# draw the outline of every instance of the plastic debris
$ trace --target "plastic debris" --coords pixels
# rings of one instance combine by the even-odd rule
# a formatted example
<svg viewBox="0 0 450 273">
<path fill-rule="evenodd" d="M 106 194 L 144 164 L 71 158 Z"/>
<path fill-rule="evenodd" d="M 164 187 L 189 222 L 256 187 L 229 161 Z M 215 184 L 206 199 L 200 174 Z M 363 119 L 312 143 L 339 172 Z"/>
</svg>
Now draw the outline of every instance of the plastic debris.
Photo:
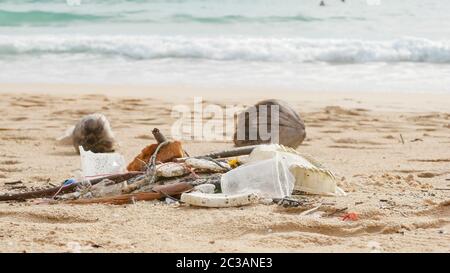
<svg viewBox="0 0 450 273">
<path fill-rule="evenodd" d="M 81 172 L 73 178 L 68 179 L 59 187 L 48 191 L 27 193 L 26 198 L 52 196 L 52 201 L 63 200 L 69 204 L 133 204 L 139 201 L 159 200 L 171 204 L 178 202 L 194 206 L 219 208 L 241 206 L 259 203 L 268 204 L 277 204 L 286 208 L 305 207 L 305 200 L 289 199 L 294 189 L 313 194 L 340 195 L 346 194 L 336 184 L 336 180 L 332 172 L 310 157 L 299 153 L 293 149 L 276 144 L 254 146 L 213 153 L 207 155 L 194 157 L 183 157 L 185 153 L 179 141 L 168 141 L 156 127 L 152 132 L 157 142 L 144 148 L 141 152 L 126 168 L 131 172 L 125 173 L 125 162 L 123 156 L 117 153 L 94 153 L 79 146 L 81 159 Z M 300 216 L 321 217 L 322 213 L 317 205 L 309 210 L 302 212 Z M 342 220 L 357 221 L 359 216 L 355 213 L 347 213 Z M 76 249 L 76 242 L 70 246 Z M 5 196 L 2 200 L 10 200 Z M 233 158 L 226 161 L 227 157 Z M 249 155 L 242 157 L 236 156 Z"/>
<path fill-rule="evenodd" d="M 229 195 L 225 194 L 209 194 L 198 192 L 192 192 L 188 193 L 182 193 L 180 201 L 190 205 L 204 207 L 214 207 L 218 208 L 223 207 L 232 207 L 248 205 L 253 204 L 258 202 L 259 198 L 257 194 L 253 193 L 246 193 Z"/>
<path fill-rule="evenodd" d="M 109 175 L 116 174 L 125 173 L 125 162 L 124 158 L 121 154 L 115 153 L 94 153 L 90 151 L 85 151 L 81 145 L 79 148 L 80 149 L 81 163 L 82 173 L 85 178 L 96 178 Z"/>
<path fill-rule="evenodd" d="M 300 191 L 312 194 L 316 194 L 338 196 L 344 196 L 345 192 L 337 186 L 335 177 L 331 171 L 325 168 L 322 164 L 318 162 L 310 156 L 303 155 L 291 148 L 285 147 L 281 145 L 273 144 L 271 145 L 260 145 L 253 150 L 249 157 L 248 163 L 255 162 L 271 158 L 275 158 L 277 156 L 288 166 L 289 172 L 294 177 L 295 181 L 294 189 Z"/>
<path fill-rule="evenodd" d="M 165 199 L 165 203 L 169 205 L 175 204 L 178 203 L 177 201 L 172 198 L 166 197 Z"/>
<path fill-rule="evenodd" d="M 75 178 L 72 178 L 65 180 L 63 183 L 64 186 L 66 186 L 70 185 L 74 183 L 76 183 L 76 179 Z"/>
<path fill-rule="evenodd" d="M 248 192 L 257 192 L 261 197 L 276 198 L 282 198 L 291 195 L 294 187 L 294 178 L 289 171 L 288 166 L 285 161 L 276 154 L 271 158 L 248 163 L 226 173 L 222 176 L 221 183 L 222 192 L 226 194 L 238 194 Z"/>
<path fill-rule="evenodd" d="M 230 167 L 234 169 L 235 168 L 236 168 L 241 165 L 241 163 L 238 158 L 236 158 L 228 160 L 228 163 Z"/>
<path fill-rule="evenodd" d="M 358 216 L 357 213 L 351 212 L 346 214 L 345 214 L 342 219 L 344 221 L 356 221 L 358 220 Z"/>
</svg>

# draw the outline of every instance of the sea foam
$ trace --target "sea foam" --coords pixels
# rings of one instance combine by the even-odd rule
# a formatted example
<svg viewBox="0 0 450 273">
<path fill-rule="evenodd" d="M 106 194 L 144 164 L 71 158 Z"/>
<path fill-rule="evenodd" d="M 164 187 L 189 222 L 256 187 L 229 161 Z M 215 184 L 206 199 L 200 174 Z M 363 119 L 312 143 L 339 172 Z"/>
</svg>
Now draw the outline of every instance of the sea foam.
<svg viewBox="0 0 450 273">
<path fill-rule="evenodd" d="M 244 38 L 240 37 L 212 38 L 149 36 L 24 36 L 0 36 L 0 56 L 11 55 L 73 54 L 82 54 L 112 56 L 119 56 L 132 59 L 141 60 L 173 58 L 174 59 L 196 59 L 220 61 L 282 62 L 302 63 L 306 62 L 351 63 L 385 62 L 389 63 L 402 62 L 450 63 L 450 40 L 434 41 L 426 39 L 408 38 L 386 41 L 340 40 L 289 38 Z"/>
</svg>

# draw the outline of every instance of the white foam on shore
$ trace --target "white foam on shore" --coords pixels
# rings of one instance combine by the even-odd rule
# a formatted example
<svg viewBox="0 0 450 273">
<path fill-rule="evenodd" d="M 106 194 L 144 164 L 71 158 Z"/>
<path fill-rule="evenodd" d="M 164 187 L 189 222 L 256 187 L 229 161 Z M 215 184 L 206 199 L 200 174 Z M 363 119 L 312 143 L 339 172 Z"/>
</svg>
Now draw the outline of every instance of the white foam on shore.
<svg viewBox="0 0 450 273">
<path fill-rule="evenodd" d="M 386 41 L 268 38 L 245 38 L 241 37 L 201 38 L 178 36 L 102 36 L 72 35 L 4 36 L 0 35 L 0 67 L 5 67 L 0 74 L 0 82 L 31 83 L 91 83 L 126 84 L 178 85 L 248 87 L 269 86 L 279 88 L 292 88 L 311 91 L 394 91 L 417 92 L 439 92 L 450 93 L 450 41 L 437 41 L 415 38 L 408 38 Z"/>
<path fill-rule="evenodd" d="M 407 38 L 385 41 L 372 41 L 345 39 L 338 40 L 334 39 L 269 38 L 246 38 L 240 37 L 208 38 L 186 37 L 145 36 L 69 36 L 65 35 L 51 36 L 0 36 L 0 56 L 28 56 L 56 54 L 75 55 L 80 54 L 95 55 L 107 57 L 122 57 L 135 60 L 170 59 L 184 59 L 226 61 L 275 62 L 301 63 L 308 62 L 323 62 L 335 64 L 352 63 L 384 62 L 388 63 L 407 62 L 450 64 L 450 40 L 436 41 L 418 38 Z"/>
</svg>

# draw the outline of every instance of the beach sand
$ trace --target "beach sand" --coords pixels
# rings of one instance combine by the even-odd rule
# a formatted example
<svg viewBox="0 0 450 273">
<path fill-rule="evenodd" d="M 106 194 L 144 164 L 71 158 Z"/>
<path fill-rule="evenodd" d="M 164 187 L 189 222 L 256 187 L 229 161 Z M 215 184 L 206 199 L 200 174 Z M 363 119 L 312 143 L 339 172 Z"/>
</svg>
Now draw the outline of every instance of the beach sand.
<svg viewBox="0 0 450 273">
<path fill-rule="evenodd" d="M 174 119 L 171 115 L 173 104 L 193 105 L 193 96 L 202 96 L 207 104 L 252 104 L 262 98 L 285 98 L 301 115 L 306 123 L 307 137 L 298 150 L 311 155 L 332 170 L 339 179 L 339 184 L 349 195 L 344 197 L 306 196 L 310 201 L 324 204 L 320 210 L 326 212 L 320 218 L 315 215 L 299 216 L 305 208 L 283 208 L 276 205 L 257 205 L 238 208 L 209 209 L 170 205 L 160 202 L 144 202 L 123 206 L 93 205 L 44 205 L 31 202 L 13 203 L 0 203 L 0 252 L 72 252 L 74 243 L 79 243 L 81 252 L 372 252 L 450 252 L 450 95 L 392 93 L 352 93 L 300 92 L 296 90 L 247 90 L 228 88 L 217 88 L 80 85 L 14 84 L 0 84 L 0 193 L 15 192 L 6 182 L 21 180 L 28 189 L 57 185 L 74 174 L 80 167 L 80 159 L 71 146 L 58 146 L 54 140 L 84 115 L 94 112 L 102 112 L 109 118 L 119 143 L 118 151 L 129 161 L 146 145 L 154 142 L 150 132 L 155 126 L 168 135 Z M 184 147 L 192 156 L 232 147 L 231 141 L 217 141 L 206 144 L 198 141 L 184 141 Z M 357 221 L 342 221 L 345 212 L 355 212 L 359 216 Z M 347 211 L 330 215 L 334 210 L 346 207 Z"/>
</svg>

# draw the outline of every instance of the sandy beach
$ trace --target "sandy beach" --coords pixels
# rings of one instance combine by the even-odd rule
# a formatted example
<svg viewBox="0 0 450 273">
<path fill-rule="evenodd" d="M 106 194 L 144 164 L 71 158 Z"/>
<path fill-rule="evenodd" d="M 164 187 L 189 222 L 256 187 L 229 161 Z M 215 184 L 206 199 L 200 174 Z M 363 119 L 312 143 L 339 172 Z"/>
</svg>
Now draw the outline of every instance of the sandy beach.
<svg viewBox="0 0 450 273">
<path fill-rule="evenodd" d="M 150 132 L 155 126 L 168 135 L 174 119 L 171 115 L 172 107 L 177 104 L 192 105 L 194 96 L 202 96 L 205 104 L 227 104 L 250 105 L 261 99 L 278 98 L 286 100 L 300 113 L 306 124 L 307 138 L 298 150 L 311 155 L 332 170 L 339 179 L 339 184 L 349 195 L 344 197 L 305 196 L 313 202 L 326 204 L 319 209 L 324 212 L 323 217 L 303 216 L 298 215 L 306 208 L 285 208 L 275 205 L 260 205 L 222 209 L 205 209 L 166 204 L 162 202 L 144 202 L 123 206 L 101 205 L 44 205 L 31 202 L 11 203 L 0 203 L 0 252 L 68 252 L 75 241 L 79 244 L 82 252 L 344 252 L 450 252 L 450 95 L 390 93 L 302 92 L 298 90 L 263 90 L 213 89 L 176 86 L 131 86 L 36 84 L 0 84 L 0 193 L 17 192 L 25 189 L 14 189 L 4 183 L 21 180 L 28 190 L 59 184 L 80 169 L 80 159 L 71 146 L 57 146 L 55 139 L 84 115 L 95 112 L 102 112 L 109 118 L 119 143 L 118 151 L 129 161 L 145 146 L 154 142 Z M 193 156 L 232 147 L 232 141 L 219 141 L 204 143 L 197 141 L 183 141 L 185 149 Z M 358 221 L 343 221 L 343 213 L 330 213 L 343 208 L 358 214 Z"/>
</svg>

